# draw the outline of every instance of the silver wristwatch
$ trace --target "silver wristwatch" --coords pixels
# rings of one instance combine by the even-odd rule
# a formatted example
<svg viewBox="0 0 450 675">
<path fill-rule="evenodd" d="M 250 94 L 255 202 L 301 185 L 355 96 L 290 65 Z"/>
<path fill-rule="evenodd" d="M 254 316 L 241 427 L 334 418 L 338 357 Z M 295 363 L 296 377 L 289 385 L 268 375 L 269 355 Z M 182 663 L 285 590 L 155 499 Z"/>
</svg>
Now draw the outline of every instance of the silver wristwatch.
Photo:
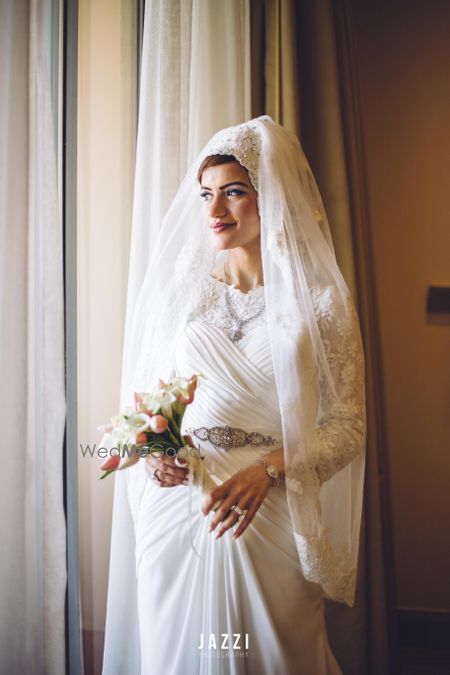
<svg viewBox="0 0 450 675">
<path fill-rule="evenodd" d="M 278 487 L 281 481 L 279 471 L 274 465 L 270 464 L 263 458 L 260 458 L 255 461 L 264 466 L 268 476 L 273 479 L 273 487 Z"/>
</svg>

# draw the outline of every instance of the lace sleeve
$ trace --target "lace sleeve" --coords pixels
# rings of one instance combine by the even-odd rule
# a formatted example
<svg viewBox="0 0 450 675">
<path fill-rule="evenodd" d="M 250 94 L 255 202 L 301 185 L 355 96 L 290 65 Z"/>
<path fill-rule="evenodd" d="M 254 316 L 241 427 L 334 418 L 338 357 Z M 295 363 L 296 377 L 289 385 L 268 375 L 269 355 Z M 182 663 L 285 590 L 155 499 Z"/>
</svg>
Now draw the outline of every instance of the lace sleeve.
<svg viewBox="0 0 450 675">
<path fill-rule="evenodd" d="M 317 419 L 318 453 L 316 463 L 316 470 L 321 484 L 328 480 L 337 472 L 346 466 L 363 450 L 365 434 L 364 360 L 356 312 L 350 298 L 345 299 L 345 305 L 335 287 L 329 286 L 323 290 L 313 289 L 312 296 L 328 363 L 334 377 L 337 391 L 331 393 L 326 377 L 322 378 L 320 389 L 322 407 L 326 412 L 320 411 Z"/>
</svg>

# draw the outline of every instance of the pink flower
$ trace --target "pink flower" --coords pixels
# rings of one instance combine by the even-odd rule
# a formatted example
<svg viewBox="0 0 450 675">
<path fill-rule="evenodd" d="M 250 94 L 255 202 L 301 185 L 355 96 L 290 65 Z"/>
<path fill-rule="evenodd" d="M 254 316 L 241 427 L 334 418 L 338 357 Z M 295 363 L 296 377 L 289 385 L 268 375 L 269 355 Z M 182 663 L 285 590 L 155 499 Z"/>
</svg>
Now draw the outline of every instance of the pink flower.
<svg viewBox="0 0 450 675">
<path fill-rule="evenodd" d="M 168 425 L 168 419 L 161 415 L 155 415 L 150 418 L 150 427 L 153 432 L 159 434 L 163 433 L 167 429 Z"/>
<path fill-rule="evenodd" d="M 145 432 L 140 432 L 136 437 L 136 445 L 144 445 L 147 441 L 147 436 Z"/>
<path fill-rule="evenodd" d="M 135 392 L 134 394 L 135 406 L 137 411 L 140 412 L 147 414 L 151 416 L 152 415 L 152 411 L 151 410 L 146 408 L 145 403 L 145 397 L 149 395 L 148 394 L 144 392 Z"/>
<path fill-rule="evenodd" d="M 197 375 L 193 375 L 188 381 L 187 394 L 189 395 L 185 396 L 181 393 L 178 397 L 178 401 L 186 405 L 191 404 L 194 399 L 195 392 L 197 387 Z"/>
<path fill-rule="evenodd" d="M 119 454 L 115 454 L 113 455 L 112 455 L 103 462 L 100 468 L 101 470 L 106 471 L 113 471 L 117 469 L 121 461 L 121 458 Z"/>
<path fill-rule="evenodd" d="M 140 457 L 136 448 L 136 445 L 124 445 L 119 452 L 113 454 L 111 449 L 110 455 L 101 465 L 100 469 L 106 472 L 113 472 L 118 470 L 122 470 L 131 466 L 138 462 Z M 119 448 L 114 448 L 114 450 L 119 450 Z"/>
</svg>

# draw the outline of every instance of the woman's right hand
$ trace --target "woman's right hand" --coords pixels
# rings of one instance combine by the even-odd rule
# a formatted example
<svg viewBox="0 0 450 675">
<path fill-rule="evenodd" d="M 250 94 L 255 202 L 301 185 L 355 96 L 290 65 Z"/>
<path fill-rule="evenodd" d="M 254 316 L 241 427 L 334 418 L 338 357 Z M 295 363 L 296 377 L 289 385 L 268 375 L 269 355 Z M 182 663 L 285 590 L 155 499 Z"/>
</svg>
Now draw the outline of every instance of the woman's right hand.
<svg viewBox="0 0 450 675">
<path fill-rule="evenodd" d="M 176 458 L 180 463 L 185 463 L 185 459 L 179 459 L 162 453 L 159 457 L 157 454 L 150 454 L 145 458 L 147 472 L 155 484 L 161 487 L 174 487 L 180 485 L 188 485 L 189 466 L 186 462 L 186 467 L 179 466 L 175 463 Z"/>
</svg>

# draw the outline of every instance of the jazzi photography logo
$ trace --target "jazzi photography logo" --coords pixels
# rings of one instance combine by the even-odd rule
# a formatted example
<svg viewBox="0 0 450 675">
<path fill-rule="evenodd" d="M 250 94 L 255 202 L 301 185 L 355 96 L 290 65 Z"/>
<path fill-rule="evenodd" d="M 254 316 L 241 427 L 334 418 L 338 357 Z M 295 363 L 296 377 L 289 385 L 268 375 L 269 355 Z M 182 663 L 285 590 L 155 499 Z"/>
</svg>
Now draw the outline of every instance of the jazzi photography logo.
<svg viewBox="0 0 450 675">
<path fill-rule="evenodd" d="M 248 655 L 249 645 L 249 633 L 200 633 L 198 649 L 202 656 L 214 656 L 220 658 L 244 658 Z"/>
</svg>

